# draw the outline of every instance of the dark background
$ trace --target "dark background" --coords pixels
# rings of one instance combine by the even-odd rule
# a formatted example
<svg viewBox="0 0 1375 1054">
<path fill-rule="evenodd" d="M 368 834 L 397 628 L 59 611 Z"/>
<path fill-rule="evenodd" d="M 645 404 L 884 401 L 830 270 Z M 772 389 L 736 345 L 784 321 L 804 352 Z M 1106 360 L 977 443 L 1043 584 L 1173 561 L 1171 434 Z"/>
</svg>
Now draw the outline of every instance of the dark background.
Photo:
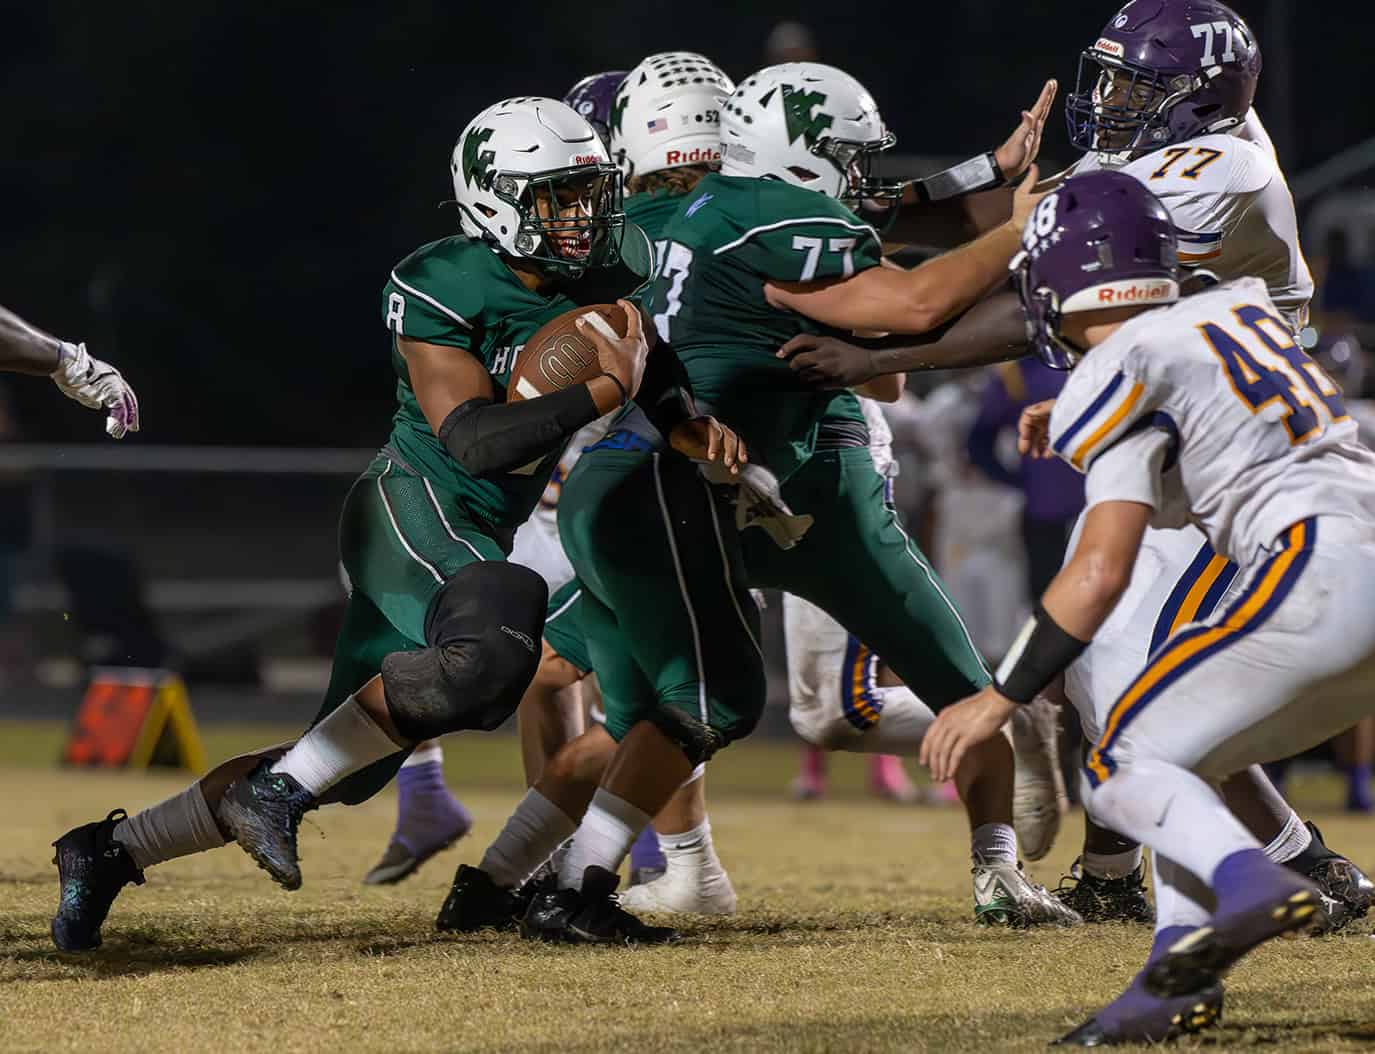
<svg viewBox="0 0 1375 1054">
<path fill-rule="evenodd" d="M 459 130 L 482 107 L 511 94 L 561 95 L 581 74 L 634 64 L 647 53 L 670 49 L 701 50 L 738 78 L 763 64 L 765 37 L 781 19 L 800 19 L 816 33 L 823 58 L 856 74 L 874 94 L 904 153 L 966 156 L 1000 143 L 1047 75 L 1072 88 L 1079 53 L 1114 12 L 1101 2 L 805 3 L 748 9 L 717 0 L 687 5 L 430 2 L 354 5 L 127 2 L 109 6 L 50 0 L 0 13 L 0 123 L 7 143 L 0 156 L 0 302 L 66 339 L 82 340 L 120 366 L 139 391 L 146 419 L 140 442 L 373 445 L 384 439 L 393 400 L 378 295 L 392 263 L 417 245 L 452 231 L 455 215 L 436 206 L 449 195 L 447 157 Z M 1260 0 L 1235 5 L 1252 22 L 1267 60 L 1259 104 L 1291 176 L 1375 133 L 1367 70 L 1375 4 Z M 12 385 L 25 437 L 51 441 L 102 440 L 98 419 L 39 384 Z M 1058 104 L 1042 153 L 1062 160 L 1070 157 Z"/>
</svg>

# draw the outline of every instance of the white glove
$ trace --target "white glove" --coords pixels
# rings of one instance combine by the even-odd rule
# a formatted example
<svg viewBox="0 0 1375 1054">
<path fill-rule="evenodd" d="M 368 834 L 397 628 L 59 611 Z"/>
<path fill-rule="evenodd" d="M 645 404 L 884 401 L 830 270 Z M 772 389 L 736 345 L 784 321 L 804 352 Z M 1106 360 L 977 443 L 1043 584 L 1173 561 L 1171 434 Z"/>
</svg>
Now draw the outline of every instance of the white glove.
<svg viewBox="0 0 1375 1054">
<path fill-rule="evenodd" d="M 791 549 L 803 538 L 814 522 L 814 517 L 808 514 L 795 515 L 782 497 L 777 479 L 769 470 L 755 463 L 748 463 L 742 467 L 739 475 L 732 475 L 719 462 L 701 463 L 703 474 L 710 483 L 735 486 L 736 529 L 742 530 L 753 525 L 764 529 L 781 549 Z"/>
<path fill-rule="evenodd" d="M 113 438 L 120 439 L 128 432 L 137 432 L 139 428 L 139 413 L 136 395 L 117 369 L 89 355 L 84 344 L 72 344 L 63 342 L 60 348 L 59 366 L 50 376 L 64 394 L 89 408 L 104 408 L 107 412 L 106 431 Z"/>
</svg>

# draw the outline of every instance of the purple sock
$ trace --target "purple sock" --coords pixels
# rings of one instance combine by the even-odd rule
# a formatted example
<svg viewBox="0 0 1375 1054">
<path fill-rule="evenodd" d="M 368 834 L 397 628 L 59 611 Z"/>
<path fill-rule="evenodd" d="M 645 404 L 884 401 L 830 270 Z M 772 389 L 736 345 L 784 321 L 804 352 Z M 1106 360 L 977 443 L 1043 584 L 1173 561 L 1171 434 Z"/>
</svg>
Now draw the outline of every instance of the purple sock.
<svg viewBox="0 0 1375 1054">
<path fill-rule="evenodd" d="M 1372 800 L 1371 786 L 1372 772 L 1371 766 L 1366 764 L 1358 764 L 1345 767 L 1348 785 L 1347 798 L 1347 811 L 1368 812 L 1375 810 L 1375 800 Z"/>
<path fill-rule="evenodd" d="M 1165 954 L 1169 947 L 1183 936 L 1193 931 L 1193 927 L 1182 925 L 1164 927 L 1155 934 L 1152 946 L 1147 962 L 1148 966 Z"/>
<path fill-rule="evenodd" d="M 666 860 L 659 846 L 657 836 L 652 826 L 646 826 L 631 846 L 630 854 L 631 870 L 662 869 L 666 868 Z"/>
<path fill-rule="evenodd" d="M 1211 882 L 1220 909 L 1223 901 L 1239 896 L 1245 898 L 1246 894 L 1260 888 L 1273 885 L 1273 874 L 1278 866 L 1269 860 L 1262 849 L 1250 849 L 1235 852 L 1224 858 L 1214 871 Z"/>
<path fill-rule="evenodd" d="M 442 763 L 428 762 L 420 765 L 404 767 L 398 772 L 399 803 L 397 828 L 393 836 L 415 854 L 421 854 L 447 844 L 466 833 L 472 822 L 470 814 L 448 789 L 443 778 Z"/>
</svg>

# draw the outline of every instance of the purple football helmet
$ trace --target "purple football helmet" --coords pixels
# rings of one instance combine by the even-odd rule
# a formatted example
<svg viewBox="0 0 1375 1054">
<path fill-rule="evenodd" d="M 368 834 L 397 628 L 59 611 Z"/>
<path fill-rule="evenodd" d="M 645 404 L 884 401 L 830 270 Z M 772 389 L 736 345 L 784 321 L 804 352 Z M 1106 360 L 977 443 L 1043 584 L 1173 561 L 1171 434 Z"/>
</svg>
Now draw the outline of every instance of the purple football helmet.
<svg viewBox="0 0 1375 1054">
<path fill-rule="evenodd" d="M 562 101 L 590 123 L 602 141 L 605 148 L 609 151 L 609 129 L 615 96 L 628 71 L 607 71 L 585 77 L 570 89 Z"/>
<path fill-rule="evenodd" d="M 1028 337 L 1036 354 L 1053 369 L 1071 369 L 1082 352 L 1059 335 L 1063 315 L 1090 310 L 1166 304 L 1178 300 L 1180 274 L 1175 230 L 1168 211 L 1140 181 L 1117 171 L 1102 170 L 1071 178 L 1039 202 L 1025 226 L 1021 250 L 1010 265 L 1027 320 Z"/>
<path fill-rule="evenodd" d="M 1077 148 L 1130 158 L 1204 134 L 1226 130 L 1241 123 L 1252 105 L 1262 64 L 1260 50 L 1249 27 L 1235 12 L 1217 0 L 1130 0 L 1107 25 L 1096 42 L 1081 55 L 1075 91 L 1065 99 L 1070 140 Z"/>
</svg>

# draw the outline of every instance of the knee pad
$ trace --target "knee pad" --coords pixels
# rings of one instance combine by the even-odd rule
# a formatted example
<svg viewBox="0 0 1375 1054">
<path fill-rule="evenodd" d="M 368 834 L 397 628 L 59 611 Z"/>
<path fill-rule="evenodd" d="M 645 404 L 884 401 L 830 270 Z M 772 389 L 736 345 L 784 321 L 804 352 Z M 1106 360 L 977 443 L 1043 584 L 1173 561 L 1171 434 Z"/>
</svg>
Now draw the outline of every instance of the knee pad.
<svg viewBox="0 0 1375 1054">
<path fill-rule="evenodd" d="M 498 561 L 487 561 L 468 565 L 452 577 L 434 598 L 427 616 L 425 633 L 428 647 L 414 651 L 393 653 L 384 658 L 381 671 L 389 712 L 397 730 L 410 739 L 420 740 L 460 730 L 494 730 L 512 715 L 539 666 L 543 625 L 548 601 L 547 585 L 541 576 L 525 566 Z"/>
<path fill-rule="evenodd" d="M 645 717 L 681 749 L 690 762 L 695 766 L 703 764 L 730 741 L 723 732 L 690 716 L 680 709 L 670 706 L 657 706 Z"/>
</svg>

